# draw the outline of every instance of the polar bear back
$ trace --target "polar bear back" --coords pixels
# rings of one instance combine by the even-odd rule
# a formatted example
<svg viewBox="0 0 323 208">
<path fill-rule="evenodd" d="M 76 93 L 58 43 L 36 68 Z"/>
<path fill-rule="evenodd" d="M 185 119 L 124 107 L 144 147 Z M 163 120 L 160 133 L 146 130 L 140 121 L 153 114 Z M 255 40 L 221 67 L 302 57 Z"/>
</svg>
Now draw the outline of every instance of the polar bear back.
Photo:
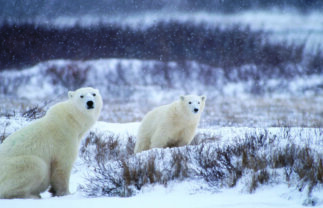
<svg viewBox="0 0 323 208">
<path fill-rule="evenodd" d="M 168 116 L 167 118 L 168 113 L 167 112 L 170 107 L 170 105 L 165 105 L 156 108 L 146 114 L 142 121 L 140 126 L 139 129 L 137 137 L 138 140 L 135 147 L 135 152 L 138 152 L 140 148 L 141 149 L 145 150 L 150 148 L 150 144 L 151 144 L 150 138 L 152 137 L 156 130 L 158 128 L 162 129 L 163 128 L 167 128 L 167 124 Z M 140 142 L 139 140 L 138 138 L 140 138 Z"/>
<path fill-rule="evenodd" d="M 60 142 L 62 143 L 66 143 L 66 141 L 62 142 L 58 140 L 68 138 L 71 140 L 75 139 L 80 131 L 80 130 L 72 127 L 74 124 L 70 120 L 68 114 L 65 114 L 66 109 L 68 109 L 68 103 L 64 102 L 55 105 L 48 111 L 44 117 L 34 121 L 30 124 L 14 133 L 7 138 L 5 140 L 1 146 L 0 150 L 0 154 L 6 154 L 6 156 L 14 155 L 16 156 L 21 155 L 25 155 L 30 154 L 39 156 L 49 161 L 53 150 L 53 146 Z M 61 111 L 58 113 L 55 111 Z M 51 132 L 55 132 L 54 134 Z"/>
<path fill-rule="evenodd" d="M 1 157 L 8 156 L 16 156 L 30 154 L 34 154 L 41 155 L 45 158 L 49 156 L 49 153 L 46 147 L 46 133 L 44 130 L 45 125 L 42 119 L 37 120 L 28 125 L 28 128 L 23 128 L 14 133 L 4 140 L 5 141 L 1 144 L 0 153 Z M 45 138 L 42 140 L 38 140 L 39 137 Z M 49 161 L 48 157 L 46 161 Z M 45 152 L 45 154 L 41 153 Z"/>
</svg>

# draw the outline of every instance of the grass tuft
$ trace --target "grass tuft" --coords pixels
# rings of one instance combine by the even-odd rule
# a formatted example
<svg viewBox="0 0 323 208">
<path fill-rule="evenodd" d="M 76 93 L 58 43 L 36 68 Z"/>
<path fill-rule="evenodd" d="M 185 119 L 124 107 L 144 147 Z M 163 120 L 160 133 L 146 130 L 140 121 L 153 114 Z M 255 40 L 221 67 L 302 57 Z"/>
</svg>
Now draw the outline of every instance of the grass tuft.
<svg viewBox="0 0 323 208">
<path fill-rule="evenodd" d="M 87 183 L 81 186 L 81 190 L 90 196 L 130 196 L 134 195 L 144 187 L 151 184 L 159 184 L 167 186 L 169 182 L 173 181 L 192 180 L 196 179 L 203 180 L 211 187 L 216 189 L 220 186 L 230 187 L 234 187 L 243 181 L 250 181 L 245 184 L 249 192 L 253 192 L 262 185 L 272 183 L 276 183 L 279 178 L 285 178 L 287 183 L 298 187 L 300 191 L 306 190 L 309 197 L 314 188 L 323 182 L 323 159 L 321 154 L 307 146 L 299 146 L 292 142 L 285 144 L 280 144 L 279 139 L 284 139 L 290 141 L 290 130 L 286 129 L 283 138 L 278 138 L 267 133 L 269 132 L 249 134 L 237 139 L 229 146 L 218 146 L 216 141 L 210 142 L 214 138 L 207 138 L 201 143 L 178 148 L 155 149 L 143 152 L 135 155 L 128 150 L 133 150 L 134 144 L 133 138 L 128 138 L 123 144 L 114 141 L 122 139 L 112 135 L 107 138 L 101 137 L 91 133 L 82 147 L 82 157 L 93 173 L 88 175 L 87 179 Z M 241 178 L 246 178 L 249 180 L 241 180 Z"/>
</svg>

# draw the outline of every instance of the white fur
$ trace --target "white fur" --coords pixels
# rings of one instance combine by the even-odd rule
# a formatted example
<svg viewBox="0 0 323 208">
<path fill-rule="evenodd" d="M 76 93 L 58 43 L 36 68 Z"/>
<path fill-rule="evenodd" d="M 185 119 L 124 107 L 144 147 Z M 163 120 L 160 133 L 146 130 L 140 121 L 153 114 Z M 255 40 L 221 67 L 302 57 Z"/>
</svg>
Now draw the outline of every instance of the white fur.
<svg viewBox="0 0 323 208">
<path fill-rule="evenodd" d="M 102 99 L 98 90 L 91 88 L 82 88 L 68 93 L 69 97 L 67 101 L 59 103 L 50 108 L 45 116 L 33 122 L 29 125 L 19 130 L 8 137 L 0 146 L 0 198 L 40 198 L 40 193 L 44 191 L 50 186 L 53 195 L 58 196 L 69 194 L 69 179 L 72 166 L 77 156 L 80 141 L 88 130 L 98 120 L 102 106 Z"/>
<path fill-rule="evenodd" d="M 178 146 L 183 146 L 189 144 L 193 140 L 197 126 L 199 122 L 201 114 L 204 109 L 206 97 L 204 96 L 188 95 L 186 96 L 181 96 L 179 100 L 167 105 L 161 106 L 154 109 L 145 115 L 140 125 L 137 137 L 137 141 L 135 147 L 135 153 L 136 153 L 153 148 L 160 148 Z"/>
</svg>

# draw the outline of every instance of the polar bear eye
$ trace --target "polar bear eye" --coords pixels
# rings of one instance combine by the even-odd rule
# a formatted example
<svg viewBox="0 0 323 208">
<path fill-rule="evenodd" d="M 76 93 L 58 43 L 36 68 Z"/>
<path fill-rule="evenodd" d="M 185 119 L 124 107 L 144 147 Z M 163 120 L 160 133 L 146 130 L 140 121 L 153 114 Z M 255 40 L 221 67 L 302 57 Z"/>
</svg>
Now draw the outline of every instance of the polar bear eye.
<svg viewBox="0 0 323 208">
<path fill-rule="evenodd" d="M 191 100 L 190 102 L 189 100 L 189 104 L 192 104 Z"/>
<path fill-rule="evenodd" d="M 200 102 L 197 103 L 200 104 Z"/>
<path fill-rule="evenodd" d="M 94 96 L 96 96 L 96 93 L 91 94 Z"/>
<path fill-rule="evenodd" d="M 80 98 L 84 98 L 83 94 L 82 96 L 81 94 Z"/>
</svg>

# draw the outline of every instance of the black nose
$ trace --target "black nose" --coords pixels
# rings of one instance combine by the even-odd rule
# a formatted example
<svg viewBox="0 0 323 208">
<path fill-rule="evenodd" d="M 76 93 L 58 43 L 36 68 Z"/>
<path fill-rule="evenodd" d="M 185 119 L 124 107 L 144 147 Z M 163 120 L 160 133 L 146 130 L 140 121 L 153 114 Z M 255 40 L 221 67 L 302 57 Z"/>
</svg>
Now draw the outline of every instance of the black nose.
<svg viewBox="0 0 323 208">
<path fill-rule="evenodd" d="M 92 109 L 94 106 L 93 107 L 94 103 L 93 101 L 87 101 L 87 104 L 86 102 L 88 109 Z"/>
<path fill-rule="evenodd" d="M 199 109 L 195 108 L 194 111 L 195 113 L 199 111 Z"/>
</svg>

